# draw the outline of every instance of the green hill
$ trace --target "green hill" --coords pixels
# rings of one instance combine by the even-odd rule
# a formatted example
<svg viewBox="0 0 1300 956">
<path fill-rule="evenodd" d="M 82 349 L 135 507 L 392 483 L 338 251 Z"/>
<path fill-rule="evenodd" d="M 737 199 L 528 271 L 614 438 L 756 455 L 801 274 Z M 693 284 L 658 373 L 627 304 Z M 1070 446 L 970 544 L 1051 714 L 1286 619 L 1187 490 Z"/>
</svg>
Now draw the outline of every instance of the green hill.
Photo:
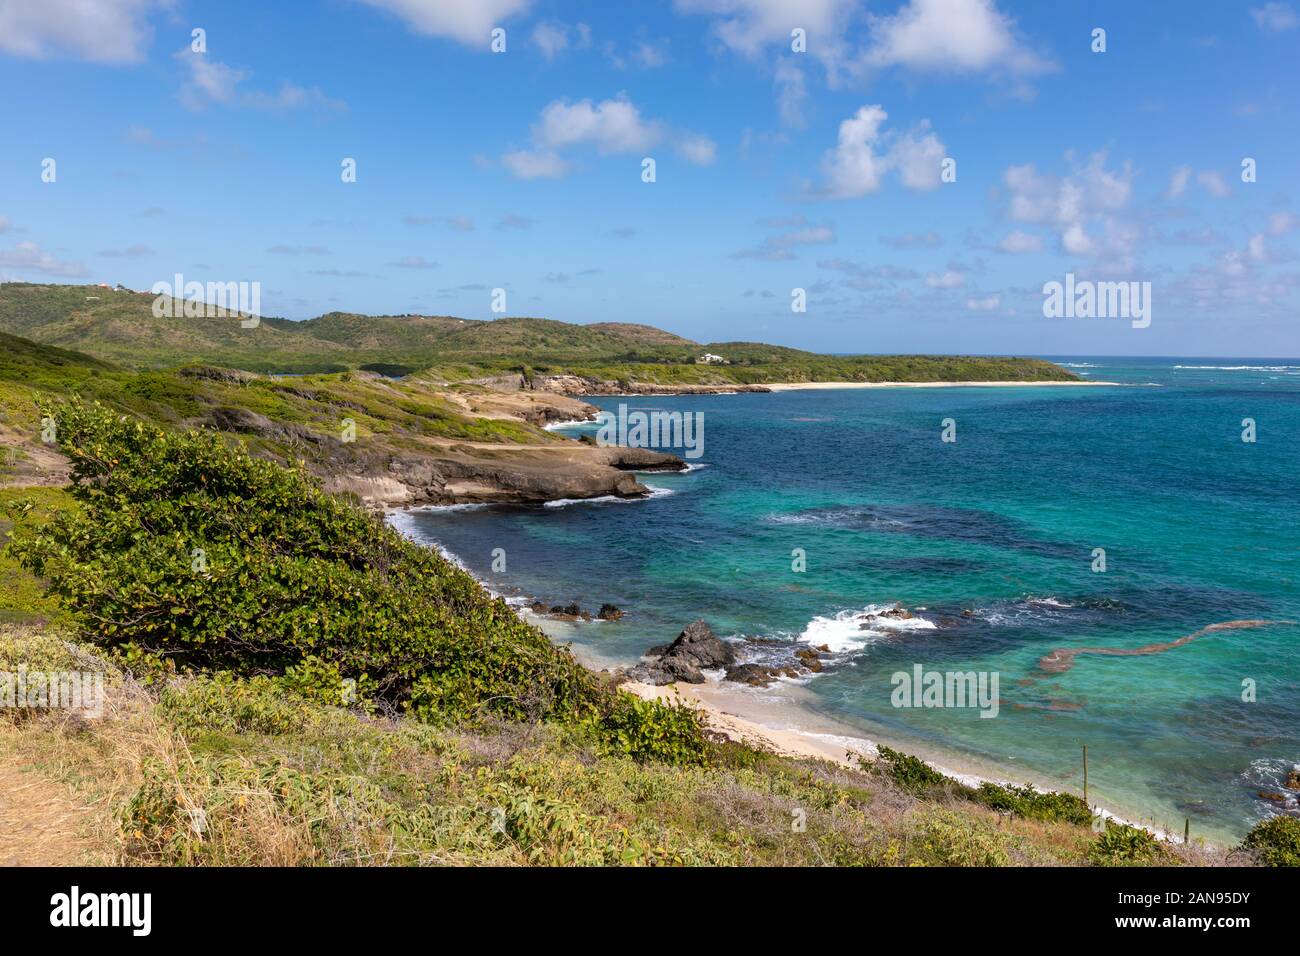
<svg viewBox="0 0 1300 956">
<path fill-rule="evenodd" d="M 899 381 L 1067 381 L 1077 377 L 1054 364 L 1036 359 L 956 356 L 833 356 L 753 342 L 699 343 L 647 325 L 613 322 L 580 325 L 542 318 L 503 318 L 485 322 L 446 316 L 373 316 L 335 312 L 299 322 L 265 316 L 255 328 L 243 328 L 238 318 L 155 317 L 152 294 L 83 286 L 0 283 L 0 330 L 48 345 L 74 349 L 134 370 L 165 368 L 196 362 L 259 372 L 302 373 L 370 369 L 396 375 L 434 367 L 450 381 L 514 371 L 576 374 L 606 381 L 663 385 L 726 385 L 816 381 L 876 382 Z M 722 356 L 727 364 L 699 365 L 695 361 L 706 351 Z"/>
</svg>

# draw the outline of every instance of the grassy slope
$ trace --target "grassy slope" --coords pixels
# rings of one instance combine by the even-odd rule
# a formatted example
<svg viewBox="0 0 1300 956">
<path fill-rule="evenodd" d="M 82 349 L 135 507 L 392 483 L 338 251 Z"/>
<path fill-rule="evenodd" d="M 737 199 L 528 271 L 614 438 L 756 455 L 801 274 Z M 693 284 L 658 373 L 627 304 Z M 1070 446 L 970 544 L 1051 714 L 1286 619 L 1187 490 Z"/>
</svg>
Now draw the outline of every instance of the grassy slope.
<svg viewBox="0 0 1300 956">
<path fill-rule="evenodd" d="M 264 682 L 191 677 L 151 691 L 125 680 L 110 663 L 109 702 L 103 719 L 69 734 L 65 717 L 46 713 L 19 721 L 0 715 L 0 761 L 30 769 L 73 790 L 79 803 L 97 808 L 95 831 L 107 856 L 121 863 L 286 865 L 539 864 L 880 865 L 1037 865 L 1128 862 L 1122 852 L 1102 857 L 1088 828 L 1003 815 L 941 793 L 918 799 L 889 777 L 765 754 L 737 744 L 711 744 L 706 766 L 676 767 L 606 754 L 579 733 L 558 726 L 499 723 L 473 728 L 439 728 L 402 719 L 367 717 L 286 694 Z M 83 669 L 94 649 L 64 645 L 57 635 L 0 628 L 0 662 L 22 660 L 45 669 Z M 1165 861 L 1191 864 L 1224 861 L 1221 853 L 1176 847 Z"/>
<path fill-rule="evenodd" d="M 473 414 L 476 397 L 486 391 L 462 385 L 453 393 L 416 375 L 397 383 L 369 373 L 347 372 L 278 378 L 238 374 L 208 366 L 186 366 L 174 369 L 136 372 L 85 355 L 0 333 L 0 425 L 17 432 L 35 433 L 39 417 L 37 402 L 77 395 L 147 419 L 173 425 L 204 421 L 215 409 L 242 408 L 320 437 L 337 437 L 345 417 L 356 422 L 358 439 L 376 437 L 393 451 L 418 449 L 425 438 L 517 443 L 547 443 L 561 440 L 542 429 L 509 420 L 483 418 Z M 259 448 L 285 458 L 310 452 L 310 443 L 262 440 Z"/>
<path fill-rule="evenodd" d="M 467 377 L 530 366 L 541 371 L 589 374 L 608 379 L 667 384 L 757 384 L 782 381 L 1070 380 L 1076 376 L 1050 363 L 1033 360 L 907 356 L 827 356 L 757 343 L 698 343 L 646 325 L 604 322 L 584 326 L 537 318 L 508 318 L 485 322 L 441 316 L 365 316 L 334 312 L 302 323 L 269 318 L 254 329 L 243 329 L 236 318 L 154 318 L 151 295 L 140 293 L 120 293 L 89 286 L 52 286 L 8 282 L 0 287 L 0 330 L 52 345 L 72 347 L 131 368 L 160 368 L 194 361 L 258 371 L 315 372 L 374 366 L 401 372 L 433 366 L 462 368 Z M 694 359 L 706 350 L 732 360 L 732 366 L 696 367 Z"/>
</svg>

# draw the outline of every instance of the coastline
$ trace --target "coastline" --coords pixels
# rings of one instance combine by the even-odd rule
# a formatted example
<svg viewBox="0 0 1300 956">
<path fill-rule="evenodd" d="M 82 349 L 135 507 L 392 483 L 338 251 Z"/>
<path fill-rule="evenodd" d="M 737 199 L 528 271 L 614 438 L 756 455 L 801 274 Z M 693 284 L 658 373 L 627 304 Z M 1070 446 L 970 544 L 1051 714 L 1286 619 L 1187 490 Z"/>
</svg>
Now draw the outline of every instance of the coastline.
<svg viewBox="0 0 1300 956">
<path fill-rule="evenodd" d="M 971 788 L 986 782 L 1007 786 L 1031 785 L 1042 792 L 1061 792 L 1061 785 L 1022 770 L 1014 779 L 1005 766 L 978 765 L 967 757 L 912 742 L 867 738 L 859 729 L 824 714 L 811 705 L 811 694 L 798 682 L 778 678 L 776 694 L 766 687 L 761 693 L 742 685 L 729 685 L 713 679 L 703 684 L 653 685 L 625 680 L 617 686 L 637 697 L 683 703 L 701 710 L 710 729 L 730 739 L 792 759 L 815 759 L 859 771 L 857 757 L 874 758 L 881 744 L 914 755 L 939 772 Z M 555 645 L 568 647 L 582 664 L 593 671 L 617 671 L 628 665 L 623 662 L 604 657 L 572 640 L 577 623 L 536 614 L 517 597 L 507 596 L 473 573 L 461 559 L 438 542 L 423 542 L 474 578 L 489 593 L 506 601 L 519 616 L 540 629 Z M 1118 813 L 1093 801 L 1093 809 L 1099 817 L 1149 829 L 1158 839 L 1177 843 L 1178 836 L 1135 808 L 1120 807 Z M 398 516 L 417 508 L 399 508 L 386 511 L 385 520 L 400 533 L 412 536 Z M 1207 847 L 1228 846 L 1220 840 L 1200 840 Z"/>
<path fill-rule="evenodd" d="M 772 383 L 764 386 L 772 391 L 824 390 L 832 389 L 916 388 L 1015 387 L 1062 387 L 1099 386 L 1124 387 L 1122 383 L 1090 380 L 1068 381 L 946 381 L 924 382 L 820 382 Z"/>
</svg>

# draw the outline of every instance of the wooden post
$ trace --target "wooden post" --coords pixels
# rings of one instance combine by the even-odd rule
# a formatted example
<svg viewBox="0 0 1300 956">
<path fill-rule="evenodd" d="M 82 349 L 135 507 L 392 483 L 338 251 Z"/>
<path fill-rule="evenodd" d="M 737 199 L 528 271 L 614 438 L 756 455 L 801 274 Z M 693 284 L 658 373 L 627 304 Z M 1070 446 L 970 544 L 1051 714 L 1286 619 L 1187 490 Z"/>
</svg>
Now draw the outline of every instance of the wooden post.
<svg viewBox="0 0 1300 956">
<path fill-rule="evenodd" d="M 1185 845 L 1189 843 L 1190 818 L 1185 818 L 1184 841 Z"/>
<path fill-rule="evenodd" d="M 1088 753 L 1088 749 L 1085 743 L 1082 748 L 1083 758 L 1083 798 L 1086 805 L 1088 802 L 1088 763 L 1087 759 Z"/>
</svg>

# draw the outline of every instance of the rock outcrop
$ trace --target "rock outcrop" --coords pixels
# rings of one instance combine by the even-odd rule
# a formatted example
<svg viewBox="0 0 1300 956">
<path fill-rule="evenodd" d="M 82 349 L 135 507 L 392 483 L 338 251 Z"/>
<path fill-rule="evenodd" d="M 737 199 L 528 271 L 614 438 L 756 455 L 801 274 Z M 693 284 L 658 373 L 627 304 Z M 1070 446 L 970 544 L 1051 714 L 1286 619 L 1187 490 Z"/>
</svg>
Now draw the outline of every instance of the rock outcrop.
<svg viewBox="0 0 1300 956">
<path fill-rule="evenodd" d="M 671 644 L 650 649 L 645 655 L 653 660 L 636 665 L 626 673 L 630 679 L 656 685 L 672 683 L 679 681 L 687 683 L 704 683 L 703 669 L 728 668 L 735 664 L 735 652 L 729 644 L 716 636 L 702 619 L 689 624 Z"/>
</svg>

